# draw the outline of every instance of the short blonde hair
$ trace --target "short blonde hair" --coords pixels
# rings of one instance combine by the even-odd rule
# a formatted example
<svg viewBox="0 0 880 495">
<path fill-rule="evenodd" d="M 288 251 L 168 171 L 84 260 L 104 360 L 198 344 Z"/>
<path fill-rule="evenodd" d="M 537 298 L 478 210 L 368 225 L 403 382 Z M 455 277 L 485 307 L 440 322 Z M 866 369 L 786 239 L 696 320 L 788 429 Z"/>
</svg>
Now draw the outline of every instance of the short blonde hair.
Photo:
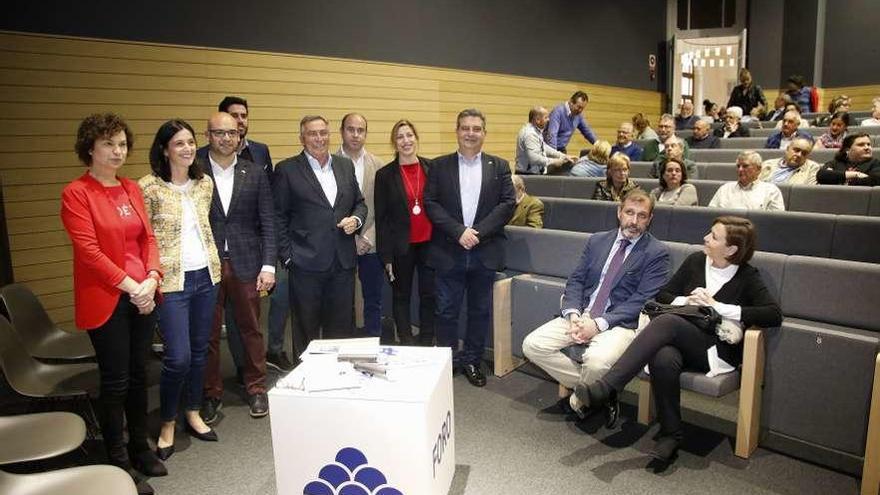
<svg viewBox="0 0 880 495">
<path fill-rule="evenodd" d="M 599 140 L 594 143 L 592 148 L 588 151 L 587 157 L 592 161 L 601 164 L 607 164 L 611 154 L 611 144 L 607 141 L 603 140 Z"/>
</svg>

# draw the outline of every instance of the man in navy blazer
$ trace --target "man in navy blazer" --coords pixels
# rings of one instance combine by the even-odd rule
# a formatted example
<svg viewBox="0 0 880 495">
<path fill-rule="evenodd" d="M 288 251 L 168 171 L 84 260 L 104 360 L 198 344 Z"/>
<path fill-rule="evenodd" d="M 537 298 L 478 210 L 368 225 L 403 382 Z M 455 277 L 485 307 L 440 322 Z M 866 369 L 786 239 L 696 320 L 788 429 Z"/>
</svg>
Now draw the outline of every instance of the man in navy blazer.
<svg viewBox="0 0 880 495">
<path fill-rule="evenodd" d="M 210 424 L 216 420 L 223 392 L 223 386 L 220 370 L 219 340 L 222 321 L 226 308 L 232 308 L 242 347 L 240 361 L 243 371 L 242 375 L 249 401 L 251 417 L 264 417 L 268 412 L 268 400 L 266 396 L 264 343 L 259 325 L 260 307 L 260 291 L 269 290 L 274 286 L 277 249 L 275 239 L 274 207 L 268 178 L 261 167 L 239 156 L 236 152 L 239 139 L 234 118 L 227 113 L 219 112 L 209 118 L 206 134 L 210 149 L 207 159 L 203 164 L 204 171 L 214 182 L 214 192 L 209 217 L 214 240 L 222 263 L 222 276 L 209 344 L 204 387 L 205 399 L 202 410 L 203 420 Z"/>
<path fill-rule="evenodd" d="M 456 130 L 459 147 L 457 152 L 437 158 L 432 167 L 424 193 L 426 212 L 434 227 L 427 262 L 435 271 L 436 314 L 435 327 L 438 345 L 452 347 L 455 368 L 462 370 L 470 383 L 475 386 L 485 386 L 486 380 L 480 366 L 489 329 L 493 285 L 496 271 L 504 268 L 504 226 L 511 219 L 515 206 L 515 196 L 507 160 L 481 152 L 486 133 L 484 115 L 477 109 L 466 109 L 458 114 Z M 458 320 L 465 291 L 467 295 L 468 318 L 464 349 L 458 353 Z"/>
<path fill-rule="evenodd" d="M 302 353 L 310 341 L 317 338 L 344 338 L 353 335 L 354 275 L 357 261 L 354 236 L 365 223 L 367 207 L 357 182 L 351 159 L 329 153 L 329 122 L 322 116 L 305 116 L 300 123 L 300 140 L 304 147 L 303 153 L 278 163 L 273 184 L 280 263 L 289 270 L 291 281 L 289 295 L 294 314 L 294 352 Z"/>
<path fill-rule="evenodd" d="M 652 216 L 654 200 L 639 188 L 627 194 L 618 208 L 619 229 L 592 234 L 589 238 L 577 266 L 567 281 L 561 304 L 561 315 L 530 333 L 523 342 L 523 354 L 570 390 L 579 384 L 588 384 L 600 378 L 618 359 L 635 336 L 640 311 L 646 301 L 654 296 L 667 280 L 670 268 L 670 256 L 667 246 L 647 232 Z M 562 353 L 561 349 L 578 344 L 587 344 L 580 363 Z M 567 400 L 560 401 L 561 411 L 579 411 L 580 407 L 575 398 L 569 409 Z M 612 420 L 617 418 L 614 410 Z"/>
</svg>

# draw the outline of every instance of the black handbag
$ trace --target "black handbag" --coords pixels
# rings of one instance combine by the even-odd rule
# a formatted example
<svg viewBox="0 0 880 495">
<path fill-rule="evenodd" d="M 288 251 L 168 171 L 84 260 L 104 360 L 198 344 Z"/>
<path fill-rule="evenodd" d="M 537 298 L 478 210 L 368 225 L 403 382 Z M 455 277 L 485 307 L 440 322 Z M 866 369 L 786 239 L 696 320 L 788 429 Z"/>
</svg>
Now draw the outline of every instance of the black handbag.
<svg viewBox="0 0 880 495">
<path fill-rule="evenodd" d="M 704 332 L 712 334 L 716 334 L 717 326 L 721 323 L 722 319 L 721 315 L 712 307 L 691 305 L 677 306 L 659 303 L 655 301 L 647 301 L 642 310 L 652 319 L 663 314 L 673 314 L 683 317 Z"/>
</svg>

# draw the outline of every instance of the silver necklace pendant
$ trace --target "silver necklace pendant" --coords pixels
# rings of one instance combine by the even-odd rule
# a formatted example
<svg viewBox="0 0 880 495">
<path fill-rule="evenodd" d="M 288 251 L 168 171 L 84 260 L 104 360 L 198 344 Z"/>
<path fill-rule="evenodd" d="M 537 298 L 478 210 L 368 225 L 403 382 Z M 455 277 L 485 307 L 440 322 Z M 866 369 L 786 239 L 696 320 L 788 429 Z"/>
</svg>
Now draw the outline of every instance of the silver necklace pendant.
<svg viewBox="0 0 880 495">
<path fill-rule="evenodd" d="M 420 214 L 422 210 L 420 206 L 417 204 L 415 204 L 412 209 L 412 213 L 415 215 L 419 215 Z"/>
</svg>

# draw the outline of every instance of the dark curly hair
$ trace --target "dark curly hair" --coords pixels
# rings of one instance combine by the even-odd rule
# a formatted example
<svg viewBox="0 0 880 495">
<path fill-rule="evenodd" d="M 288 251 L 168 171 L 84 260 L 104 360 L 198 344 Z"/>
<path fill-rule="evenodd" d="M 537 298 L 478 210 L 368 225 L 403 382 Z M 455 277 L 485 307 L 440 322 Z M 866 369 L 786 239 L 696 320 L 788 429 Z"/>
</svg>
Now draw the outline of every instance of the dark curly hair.
<svg viewBox="0 0 880 495">
<path fill-rule="evenodd" d="M 77 155 L 80 160 L 84 165 L 89 166 L 92 164 L 92 159 L 91 152 L 94 148 L 95 142 L 102 138 L 111 137 L 121 132 L 125 132 L 128 150 L 132 149 L 134 142 L 134 135 L 127 123 L 118 115 L 111 113 L 104 113 L 100 114 L 93 114 L 85 118 L 81 123 L 78 129 L 74 148 Z"/>
<path fill-rule="evenodd" d="M 172 119 L 161 125 L 157 132 L 150 150 L 149 157 L 151 168 L 154 174 L 167 182 L 171 182 L 171 166 L 169 161 L 164 152 L 168 148 L 168 144 L 175 135 L 182 130 L 188 130 L 192 135 L 194 139 L 196 135 L 192 127 L 186 122 L 180 119 Z M 197 158 L 188 168 L 188 178 L 196 180 L 203 178 L 203 167 Z"/>
<path fill-rule="evenodd" d="M 670 158 L 665 161 L 660 165 L 659 170 L 659 181 L 661 189 L 665 191 L 668 187 L 664 176 L 667 166 L 669 162 L 674 162 L 680 165 L 681 173 L 681 183 L 682 185 L 686 183 L 688 179 L 687 173 L 687 169 L 685 164 L 682 160 L 675 158 Z"/>
</svg>

